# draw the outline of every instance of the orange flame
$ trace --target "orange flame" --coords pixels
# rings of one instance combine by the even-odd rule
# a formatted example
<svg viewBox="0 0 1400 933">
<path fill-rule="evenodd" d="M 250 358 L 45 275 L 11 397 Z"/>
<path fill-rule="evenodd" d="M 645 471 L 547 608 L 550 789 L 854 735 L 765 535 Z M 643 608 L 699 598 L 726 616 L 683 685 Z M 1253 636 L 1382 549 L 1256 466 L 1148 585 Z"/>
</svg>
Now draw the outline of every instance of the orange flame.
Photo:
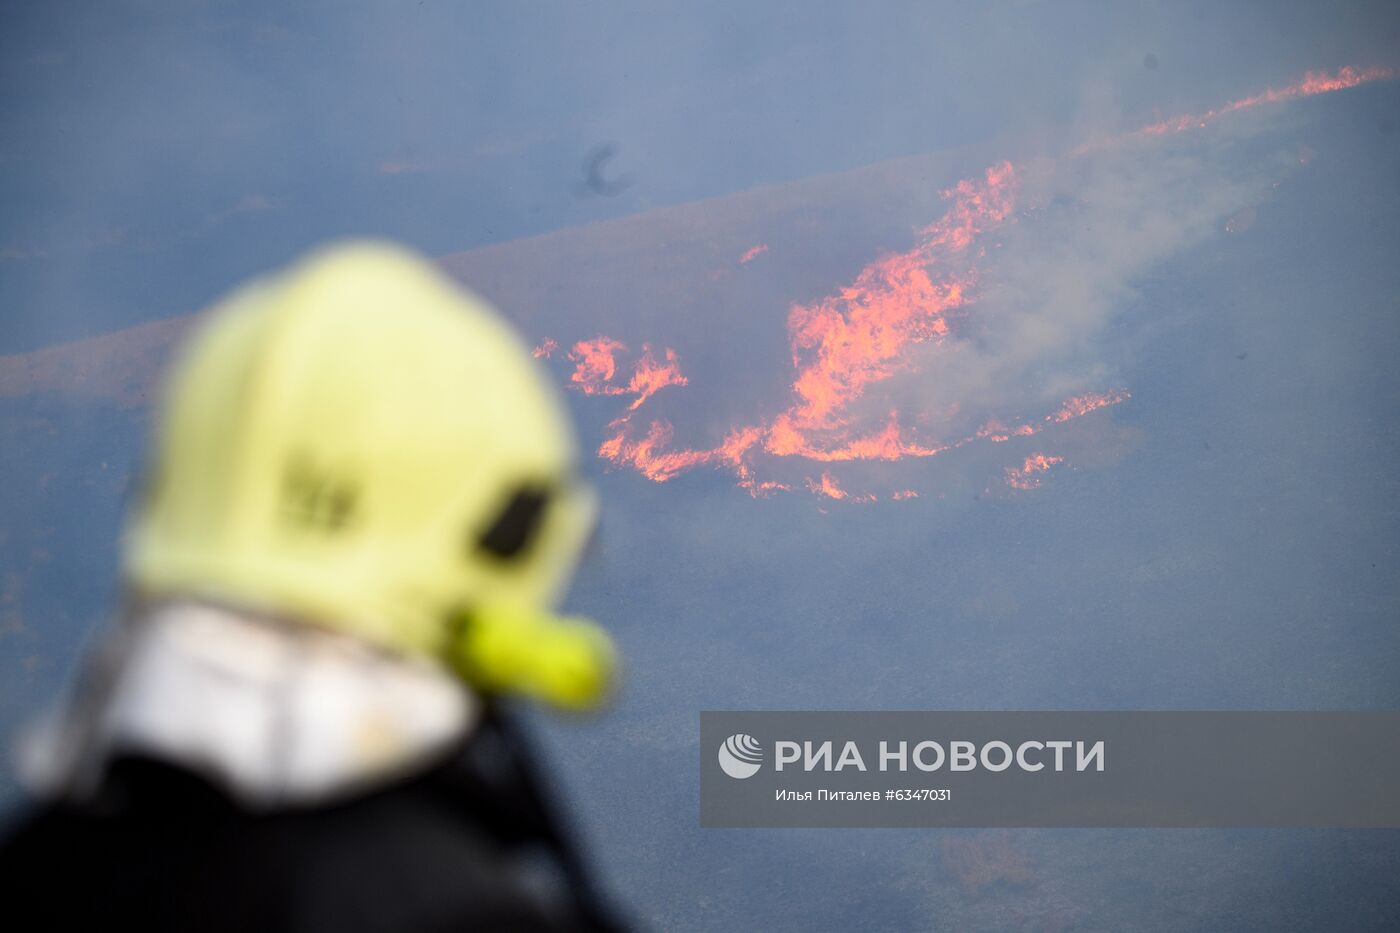
<svg viewBox="0 0 1400 933">
<path fill-rule="evenodd" d="M 805 481 L 809 489 L 816 494 L 837 500 L 846 499 L 849 494 L 841 488 L 829 472 L 823 471 L 819 481 L 809 478 Z"/>
<path fill-rule="evenodd" d="M 665 364 L 657 362 L 649 345 L 644 344 L 642 356 L 635 365 L 633 376 L 624 391 L 628 393 L 636 393 L 637 397 L 626 409 L 630 412 L 635 411 L 649 398 L 659 390 L 668 386 L 686 386 L 689 380 L 680 371 L 677 355 L 673 349 L 665 348 Z"/>
<path fill-rule="evenodd" d="M 1038 453 L 1025 458 L 1021 468 L 1005 468 L 1005 482 L 1013 488 L 1023 490 L 1034 489 L 1041 485 L 1042 478 L 1036 474 L 1046 473 L 1054 464 L 1063 462 L 1064 457 L 1050 456 Z"/>
<path fill-rule="evenodd" d="M 872 494 L 853 495 L 844 490 L 837 482 L 828 471 L 823 471 L 818 481 L 809 477 L 806 481 L 807 488 L 815 494 L 821 496 L 835 500 L 847 500 L 854 503 L 870 503 L 876 501 L 876 496 Z"/>
<path fill-rule="evenodd" d="M 600 336 L 591 340 L 583 340 L 576 343 L 568 355 L 568 359 L 576 364 L 576 368 L 570 379 L 572 386 L 585 394 L 617 395 L 624 391 L 623 387 L 610 385 L 616 373 L 615 353 L 626 349 L 624 344 L 612 338 Z"/>
<path fill-rule="evenodd" d="M 1023 424 L 1013 428 L 1008 428 L 1001 421 L 993 419 L 987 422 L 978 430 L 974 436 L 979 439 L 986 439 L 995 443 L 1007 442 L 1014 436 L 1027 436 L 1036 433 L 1036 429 L 1032 425 Z"/>
<path fill-rule="evenodd" d="M 930 444 L 910 436 L 893 410 L 881 428 L 862 430 L 854 406 L 871 387 L 912 366 L 910 352 L 917 344 L 939 344 L 950 332 L 950 322 L 973 300 L 978 282 L 974 261 L 986 251 L 970 249 L 982 236 L 1009 221 L 1014 214 L 1017 174 L 1010 162 L 1002 162 L 942 192 L 951 203 L 945 216 L 920 232 L 915 246 L 866 265 L 852 283 L 812 305 L 793 305 L 787 321 L 795 374 L 790 405 L 767 421 L 735 428 L 713 449 L 672 449 L 673 428 L 668 421 L 654 421 L 640 439 L 631 432 L 630 415 L 660 387 L 687 384 L 672 350 L 667 349 L 665 364 L 656 362 L 647 346 L 628 387 L 614 385 L 614 353 L 626 347 L 606 337 L 578 343 L 568 357 L 579 365 L 570 381 L 587 394 L 637 394 L 627 411 L 610 425 L 615 433 L 601 444 L 598 455 L 616 464 L 630 466 L 648 478 L 662 483 L 689 469 L 706 464 L 730 469 L 752 496 L 790 487 L 755 477 L 753 458 L 757 452 L 824 463 L 933 456 L 983 439 L 993 444 L 1036 435 L 1048 428 L 1129 399 L 1126 389 L 1073 396 L 1040 420 L 1009 427 L 995 418 L 962 439 Z M 1128 135 L 1154 136 L 1191 129 L 1254 106 L 1338 90 L 1394 76 L 1390 68 L 1345 68 L 1332 75 L 1317 71 L 1290 85 L 1238 100 L 1212 111 L 1163 121 Z M 1006 468 L 1006 483 L 1017 489 L 1035 489 L 1046 471 L 1064 458 L 1033 454 L 1018 467 Z M 815 494 L 835 500 L 874 501 L 873 495 L 851 497 L 826 470 L 819 480 L 807 478 L 805 486 Z M 764 243 L 747 250 L 738 261 L 744 265 L 768 249 Z M 893 499 L 915 498 L 913 490 L 900 490 Z"/>
<path fill-rule="evenodd" d="M 631 466 L 647 478 L 657 482 L 664 482 L 693 467 L 715 459 L 715 451 L 695 451 L 691 450 L 667 451 L 662 449 L 670 445 L 674 432 L 672 425 L 664 420 L 653 421 L 646 435 L 639 440 L 628 440 L 622 430 L 603 441 L 598 450 L 600 457 L 618 464 Z"/>
<path fill-rule="evenodd" d="M 1045 417 L 1046 421 L 1058 423 L 1067 421 L 1104 407 L 1118 403 L 1130 397 L 1130 393 L 1121 389 L 1106 393 L 1089 393 L 1073 397 L 1065 401 L 1058 411 Z"/>
<path fill-rule="evenodd" d="M 1258 94 L 1237 100 L 1200 114 L 1184 115 L 1159 122 L 1142 128 L 1139 133 L 1149 136 L 1168 134 L 1203 127 L 1225 116 L 1263 104 L 1278 102 L 1351 88 L 1369 82 L 1394 78 L 1394 72 L 1390 68 L 1378 66 L 1359 68 L 1348 66 L 1339 69 L 1334 76 L 1323 71 L 1307 73 L 1303 79 L 1279 89 L 1268 89 Z"/>
<path fill-rule="evenodd" d="M 760 244 L 752 247 L 743 253 L 739 260 L 739 265 L 745 265 L 770 249 L 767 244 Z"/>
<path fill-rule="evenodd" d="M 971 272 L 933 277 L 927 268 L 938 261 L 961 258 L 980 234 L 1006 221 L 1014 206 L 1015 172 L 1009 162 L 990 167 L 982 179 L 963 181 L 943 193 L 953 202 L 944 218 L 921 232 L 921 240 L 912 250 L 882 258 L 864 268 L 852 285 L 812 306 L 794 306 L 788 321 L 798 374 L 793 382 L 794 403 L 766 424 L 743 426 L 732 431 L 721 445 L 711 450 L 671 450 L 673 427 L 666 421 L 654 421 L 641 439 L 631 436 L 630 415 L 647 395 L 641 395 L 611 427 L 615 431 L 599 448 L 600 457 L 629 467 L 661 483 L 703 463 L 728 466 L 751 495 L 789 488 L 776 482 L 757 480 L 747 459 L 753 450 L 827 463 L 934 456 L 984 437 L 996 440 L 1038 433 L 1040 428 L 1027 424 L 1009 430 L 990 423 L 975 435 L 949 443 L 931 445 L 907 438 L 896 411 L 891 411 L 883 428 L 854 435 L 850 405 L 863 396 L 868 386 L 889 378 L 906 365 L 905 355 L 913 344 L 940 340 L 949 332 L 948 315 L 968 302 L 975 280 Z M 573 382 L 607 383 L 615 371 L 613 352 L 625 348 L 616 341 L 600 338 L 578 344 L 570 358 L 581 360 Z M 1061 421 L 1128 398 L 1126 391 L 1074 398 L 1044 421 Z M 656 378 L 657 386 L 686 383 L 670 350 Z M 594 394 L 616 394 L 608 384 Z M 641 391 L 638 377 L 627 391 Z"/>
<path fill-rule="evenodd" d="M 552 338 L 547 338 L 538 345 L 532 349 L 531 354 L 534 358 L 551 358 L 553 353 L 559 348 L 557 342 Z"/>
<path fill-rule="evenodd" d="M 670 348 L 663 349 L 665 362 L 658 362 L 650 344 L 643 344 L 641 356 L 634 365 L 632 375 L 626 386 L 613 383 L 618 370 L 616 354 L 626 350 L 626 345 L 611 337 L 600 336 L 593 339 L 576 342 L 567 357 L 576 364 L 570 379 L 570 387 L 589 395 L 637 395 L 625 411 L 633 412 L 660 389 L 673 385 L 683 386 L 688 384 L 688 378 L 681 373 L 676 352 Z M 551 339 L 546 339 L 536 351 L 535 356 L 546 356 L 558 345 Z M 613 426 L 623 424 L 628 420 L 625 416 L 614 421 Z"/>
<path fill-rule="evenodd" d="M 944 192 L 954 203 L 943 219 L 922 231 L 922 241 L 911 250 L 882 258 L 863 269 L 852 285 L 812 306 L 794 306 L 788 318 L 795 365 L 800 368 L 792 387 L 798 401 L 775 420 L 775 428 L 788 438 L 843 426 L 841 411 L 863 393 L 868 384 L 889 378 L 903 363 L 903 353 L 911 344 L 940 339 L 948 333 L 947 313 L 967 303 L 972 274 L 934 279 L 927 270 L 930 263 L 965 251 L 977 235 L 1009 218 L 1014 204 L 1015 172 L 1009 161 L 988 168 L 982 181 L 966 180 Z"/>
</svg>

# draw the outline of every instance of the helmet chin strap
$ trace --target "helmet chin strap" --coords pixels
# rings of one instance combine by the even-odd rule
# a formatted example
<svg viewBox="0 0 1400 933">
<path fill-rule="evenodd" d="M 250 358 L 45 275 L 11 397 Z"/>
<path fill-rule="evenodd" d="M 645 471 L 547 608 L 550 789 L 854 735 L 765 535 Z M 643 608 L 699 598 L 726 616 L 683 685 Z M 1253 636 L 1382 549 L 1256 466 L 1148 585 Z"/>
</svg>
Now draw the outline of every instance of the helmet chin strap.
<svg viewBox="0 0 1400 933">
<path fill-rule="evenodd" d="M 580 617 L 567 617 L 516 605 L 486 603 L 465 611 L 459 618 L 448 650 L 451 662 L 468 682 L 484 693 L 518 693 L 567 710 L 580 711 L 598 707 L 610 693 L 616 674 L 616 651 L 606 632 L 593 621 Z"/>
</svg>

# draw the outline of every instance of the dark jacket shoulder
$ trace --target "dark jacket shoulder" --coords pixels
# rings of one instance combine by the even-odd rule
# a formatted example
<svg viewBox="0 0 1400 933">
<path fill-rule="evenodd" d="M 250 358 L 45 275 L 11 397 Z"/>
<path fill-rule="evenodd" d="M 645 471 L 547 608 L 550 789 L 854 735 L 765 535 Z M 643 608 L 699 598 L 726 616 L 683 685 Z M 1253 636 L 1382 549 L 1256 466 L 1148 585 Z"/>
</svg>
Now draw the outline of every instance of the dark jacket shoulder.
<svg viewBox="0 0 1400 933">
<path fill-rule="evenodd" d="M 0 847 L 0 888 L 17 929 L 263 930 L 270 931 L 542 931 L 614 928 L 568 866 L 573 854 L 557 859 L 549 820 L 509 785 L 496 786 L 477 760 L 479 749 L 470 746 L 414 779 L 336 804 L 259 814 L 247 812 L 197 775 L 165 763 L 133 757 L 113 762 L 100 793 L 84 805 L 50 804 L 27 814 Z"/>
</svg>

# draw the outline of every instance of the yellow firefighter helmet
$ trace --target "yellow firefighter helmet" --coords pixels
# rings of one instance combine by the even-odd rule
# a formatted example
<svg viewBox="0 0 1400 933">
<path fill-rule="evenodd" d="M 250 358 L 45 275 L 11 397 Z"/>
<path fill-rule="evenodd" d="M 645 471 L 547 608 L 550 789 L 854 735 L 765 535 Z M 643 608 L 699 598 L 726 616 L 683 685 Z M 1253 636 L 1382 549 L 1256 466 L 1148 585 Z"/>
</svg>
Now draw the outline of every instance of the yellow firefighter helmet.
<svg viewBox="0 0 1400 933">
<path fill-rule="evenodd" d="M 595 624 L 553 615 L 595 521 L 595 497 L 576 473 L 576 446 L 559 394 L 525 346 L 494 310 L 408 251 L 382 244 L 358 243 L 322 250 L 282 273 L 254 282 L 226 299 L 199 332 L 170 377 L 143 501 L 132 514 L 124 551 L 125 577 L 141 599 L 202 598 L 337 629 L 397 651 L 432 656 L 453 665 L 481 690 L 524 692 L 566 707 L 589 707 L 604 694 L 614 664 L 611 643 Z"/>
</svg>

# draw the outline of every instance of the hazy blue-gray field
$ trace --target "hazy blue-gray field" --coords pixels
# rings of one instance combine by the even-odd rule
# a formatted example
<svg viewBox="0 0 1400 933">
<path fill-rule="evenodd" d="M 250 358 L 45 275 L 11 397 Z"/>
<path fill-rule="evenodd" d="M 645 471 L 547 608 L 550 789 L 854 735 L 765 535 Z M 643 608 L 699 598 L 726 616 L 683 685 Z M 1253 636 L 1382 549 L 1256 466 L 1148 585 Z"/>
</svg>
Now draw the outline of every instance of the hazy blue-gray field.
<svg viewBox="0 0 1400 933">
<path fill-rule="evenodd" d="M 713 709 L 1397 709 L 1400 699 L 1400 83 L 1384 81 L 1248 111 L 1199 131 L 1072 156 L 1076 144 L 1284 85 L 1313 69 L 1400 64 L 1400 17 L 1384 4 L 1022 4 L 985 5 L 695 5 L 306 5 L 7 4 L 0 17 L 0 346 L 13 373 L 22 353 L 202 308 L 235 282 L 330 236 L 395 236 L 436 256 L 701 200 L 733 212 L 732 192 L 760 189 L 746 205 L 770 249 L 733 286 L 687 258 L 713 246 L 704 228 L 607 260 L 607 302 L 558 274 L 556 297 L 505 307 L 532 339 L 615 336 L 676 347 L 691 385 L 663 390 L 649 406 L 674 421 L 681 444 L 715 444 L 726 427 L 782 411 L 792 370 L 785 327 L 789 306 L 828 296 L 943 212 L 937 192 L 1002 157 L 1025 169 L 1016 222 L 999 232 L 951 365 L 931 355 L 895 390 L 907 405 L 950 402 L 1009 419 L 1044 415 L 1049 398 L 1122 387 L 1132 398 L 1041 435 L 910 462 L 855 464 L 842 480 L 882 494 L 875 504 L 836 503 L 799 491 L 754 500 L 721 471 L 699 469 L 660 485 L 588 458 L 606 503 L 602 531 L 570 601 L 614 630 L 626 661 L 626 684 L 613 709 L 595 721 L 535 720 L 607 886 L 646 924 L 671 930 L 1251 930 L 1400 928 L 1400 832 L 1389 830 L 703 831 L 698 827 L 698 711 Z M 147 406 L 54 390 L 52 382 L 0 397 L 0 731 L 5 738 L 54 695 L 116 596 L 117 537 L 151 414 Z M 860 168 L 902 156 L 949 152 L 862 200 Z M 586 448 L 597 446 L 618 403 L 569 394 Z M 1033 490 L 1009 489 L 1004 470 L 1036 451 L 1065 457 Z M 801 180 L 801 209 L 764 215 L 765 192 Z M 22 801 L 8 761 L 0 771 L 0 807 Z M 759 239 L 722 244 L 730 263 Z M 918 488 L 919 499 L 888 501 L 895 488 Z"/>
</svg>

